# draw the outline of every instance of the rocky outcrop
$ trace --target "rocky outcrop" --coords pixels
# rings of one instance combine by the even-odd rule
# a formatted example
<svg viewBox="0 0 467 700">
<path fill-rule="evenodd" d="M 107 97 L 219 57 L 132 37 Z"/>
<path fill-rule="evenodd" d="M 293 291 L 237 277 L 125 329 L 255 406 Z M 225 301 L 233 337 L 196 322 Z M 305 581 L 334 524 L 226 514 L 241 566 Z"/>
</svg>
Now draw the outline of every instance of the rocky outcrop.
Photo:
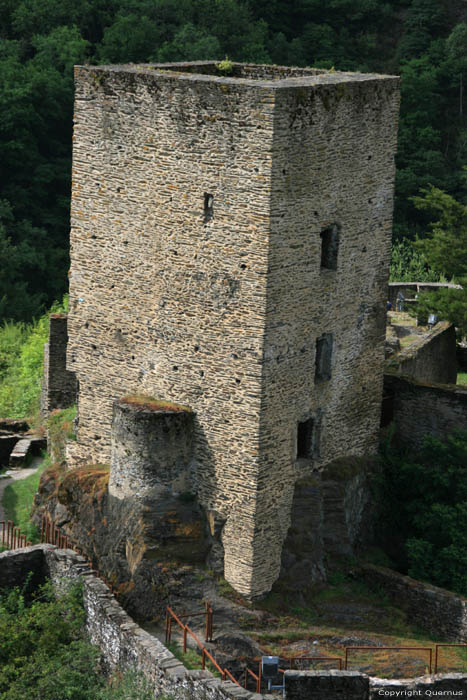
<svg viewBox="0 0 467 700">
<path fill-rule="evenodd" d="M 210 542 L 204 513 L 193 497 L 174 497 L 167 489 L 142 500 L 133 498 L 120 499 L 110 496 L 107 489 L 109 468 L 103 465 L 78 469 L 64 473 L 54 470 L 46 471 L 42 477 L 36 499 L 35 523 L 40 524 L 42 515 L 46 514 L 89 557 L 93 564 L 118 591 L 122 603 L 129 613 L 140 619 L 151 619 L 164 613 L 168 600 L 168 562 L 203 562 L 209 550 Z"/>
</svg>

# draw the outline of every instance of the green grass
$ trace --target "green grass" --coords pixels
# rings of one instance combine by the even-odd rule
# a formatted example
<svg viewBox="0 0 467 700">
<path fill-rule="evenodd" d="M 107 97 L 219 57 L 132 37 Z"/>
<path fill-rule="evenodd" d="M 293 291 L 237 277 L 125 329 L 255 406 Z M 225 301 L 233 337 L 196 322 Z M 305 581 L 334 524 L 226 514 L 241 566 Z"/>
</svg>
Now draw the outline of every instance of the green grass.
<svg viewBox="0 0 467 700">
<path fill-rule="evenodd" d="M 457 377 L 457 384 L 460 385 L 467 386 L 467 372 L 458 372 Z"/>
<path fill-rule="evenodd" d="M 6 487 L 3 498 L 3 505 L 5 512 L 6 519 L 12 521 L 16 526 L 20 528 L 22 534 L 26 535 L 26 538 L 34 543 L 39 542 L 39 534 L 37 529 L 30 520 L 30 516 L 33 503 L 34 496 L 37 491 L 41 474 L 50 464 L 50 457 L 47 455 L 35 473 L 24 479 L 14 482 Z"/>
<path fill-rule="evenodd" d="M 170 642 L 167 647 L 180 662 L 189 670 L 202 669 L 202 660 L 201 655 L 191 648 L 184 652 L 177 642 Z M 212 672 L 214 676 L 220 678 L 220 673 L 211 663 L 208 658 L 206 660 L 206 668 Z"/>
</svg>

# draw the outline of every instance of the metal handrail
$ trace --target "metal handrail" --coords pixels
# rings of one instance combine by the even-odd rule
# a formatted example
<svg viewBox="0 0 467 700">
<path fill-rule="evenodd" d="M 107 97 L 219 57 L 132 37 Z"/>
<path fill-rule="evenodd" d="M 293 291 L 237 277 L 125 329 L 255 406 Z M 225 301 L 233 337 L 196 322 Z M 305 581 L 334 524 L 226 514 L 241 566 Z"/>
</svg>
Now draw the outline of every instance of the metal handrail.
<svg viewBox="0 0 467 700">
<path fill-rule="evenodd" d="M 183 632 L 183 652 L 186 653 L 187 649 L 187 639 L 188 633 L 193 638 L 201 650 L 201 657 L 202 669 L 205 670 L 207 657 L 208 659 L 221 675 L 222 680 L 225 681 L 227 676 L 236 684 L 241 687 L 241 685 L 226 668 L 222 669 L 221 667 L 203 644 L 199 638 L 188 625 L 184 624 L 169 605 L 166 610 L 166 644 L 170 643 L 171 639 L 172 627 L 171 620 L 174 619 Z M 206 624 L 206 634 L 210 633 L 212 636 L 212 608 L 208 602 L 206 608 L 207 623 Z"/>
<path fill-rule="evenodd" d="M 33 545 L 31 541 L 27 540 L 26 535 L 21 534 L 20 528 L 14 525 L 13 521 L 9 520 L 7 521 L 0 521 L 1 533 L 1 545 L 13 550 Z"/>
</svg>

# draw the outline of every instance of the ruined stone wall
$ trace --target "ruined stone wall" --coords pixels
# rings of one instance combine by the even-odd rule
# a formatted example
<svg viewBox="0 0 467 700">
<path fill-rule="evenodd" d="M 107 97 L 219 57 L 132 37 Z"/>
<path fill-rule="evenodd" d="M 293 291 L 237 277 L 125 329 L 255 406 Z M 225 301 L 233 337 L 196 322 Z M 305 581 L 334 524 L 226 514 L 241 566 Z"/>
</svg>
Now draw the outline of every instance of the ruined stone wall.
<svg viewBox="0 0 467 700">
<path fill-rule="evenodd" d="M 344 555 L 355 555 L 362 544 L 372 543 L 373 529 L 371 525 L 372 498 L 369 476 L 376 471 L 375 460 L 351 457 L 336 460 L 327 465 L 321 473 L 315 473 L 299 480 L 295 483 L 291 515 L 291 524 L 285 540 L 282 555 L 281 579 L 290 591 L 296 591 L 298 595 L 313 582 L 325 581 L 326 577 L 326 560 L 331 563 L 334 558 Z"/>
<path fill-rule="evenodd" d="M 413 447 L 421 443 L 425 435 L 431 434 L 444 441 L 455 430 L 465 430 L 467 423 L 467 388 L 455 385 L 446 385 L 432 383 L 428 384 L 416 382 L 409 377 L 401 377 L 390 374 L 384 374 L 385 393 L 392 396 L 392 418 L 396 426 L 397 436 L 401 441 L 409 444 Z"/>
<path fill-rule="evenodd" d="M 49 333 L 49 342 L 44 345 L 44 367 L 41 397 L 41 413 L 45 418 L 51 410 L 66 408 L 72 406 L 76 400 L 77 387 L 75 374 L 66 369 L 67 331 L 67 314 L 52 314 L 50 318 Z"/>
<path fill-rule="evenodd" d="M 204 506 L 224 518 L 225 577 L 241 592 L 251 597 L 267 591 L 279 574 L 281 545 L 289 528 L 294 479 L 345 453 L 362 454 L 375 449 L 381 390 L 386 272 L 389 258 L 395 139 L 398 101 L 397 78 L 310 71 L 306 76 L 262 80 L 217 77 L 135 67 L 77 68 L 71 225 L 70 330 L 68 366 L 80 380 L 78 441 L 69 450 L 70 463 L 110 461 L 112 403 L 125 393 L 140 392 L 186 404 L 195 412 L 193 486 Z M 332 378 L 315 387 L 315 342 L 324 333 L 333 334 Z M 336 270 L 320 270 L 321 232 L 336 224 L 340 238 Z M 311 458 L 297 461 L 297 423 L 312 416 L 318 433 Z"/>
<path fill-rule="evenodd" d="M 410 377 L 418 381 L 443 384 L 456 383 L 457 377 L 456 335 L 454 326 L 447 322 L 442 322 L 435 325 L 432 331 L 413 343 L 408 348 L 404 349 L 394 358 L 389 363 L 392 372 Z"/>
<path fill-rule="evenodd" d="M 407 612 L 408 621 L 428 630 L 438 637 L 444 637 L 451 641 L 467 642 L 467 598 L 450 591 L 416 580 L 387 568 L 367 564 L 361 567 L 359 575 L 369 586 L 383 592 L 395 603 Z"/>
<path fill-rule="evenodd" d="M 189 467 L 192 455 L 192 428 L 193 414 L 182 407 L 162 408 L 155 402 L 131 402 L 124 399 L 114 403 L 111 464 L 109 486 L 109 494 L 118 498 L 135 497 L 139 499 L 158 495 L 166 487 L 173 493 L 183 493 L 190 490 L 190 480 Z"/>
</svg>

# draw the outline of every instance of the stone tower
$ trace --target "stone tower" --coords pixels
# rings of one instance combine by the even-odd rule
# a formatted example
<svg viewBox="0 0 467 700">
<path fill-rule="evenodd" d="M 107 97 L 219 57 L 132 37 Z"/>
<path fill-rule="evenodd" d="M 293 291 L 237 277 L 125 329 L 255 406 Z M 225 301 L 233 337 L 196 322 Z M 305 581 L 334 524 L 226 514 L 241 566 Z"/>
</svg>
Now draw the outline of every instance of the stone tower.
<svg viewBox="0 0 467 700">
<path fill-rule="evenodd" d="M 73 167 L 69 335 L 67 366 L 79 379 L 79 439 L 69 447 L 69 463 L 110 462 L 112 415 L 114 401 L 132 392 L 181 403 L 193 411 L 191 456 L 186 468 L 191 489 L 222 526 L 226 579 L 239 591 L 250 598 L 268 591 L 279 573 L 281 550 L 289 525 L 294 482 L 339 456 L 372 454 L 376 449 L 381 404 L 385 307 L 390 250 L 399 90 L 397 77 L 234 63 L 231 75 L 223 75 L 212 61 L 184 64 L 77 67 Z"/>
</svg>

